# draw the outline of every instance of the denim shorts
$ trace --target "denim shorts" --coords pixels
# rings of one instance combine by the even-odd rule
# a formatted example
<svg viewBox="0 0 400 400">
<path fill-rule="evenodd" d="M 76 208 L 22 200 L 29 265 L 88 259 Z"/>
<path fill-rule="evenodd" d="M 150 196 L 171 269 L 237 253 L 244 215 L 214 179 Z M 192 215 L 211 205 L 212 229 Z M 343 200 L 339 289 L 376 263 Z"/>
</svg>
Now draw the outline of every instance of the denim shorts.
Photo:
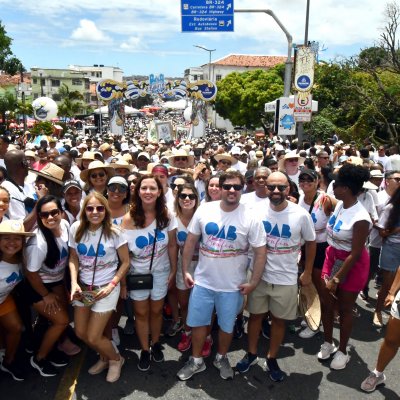
<svg viewBox="0 0 400 400">
<path fill-rule="evenodd" d="M 103 313 L 111 311 L 115 311 L 118 302 L 120 291 L 120 285 L 118 284 L 111 292 L 109 295 L 95 302 L 90 306 L 91 311 L 99 313 Z M 74 300 L 71 304 L 75 307 L 85 307 L 84 303 L 78 300 Z"/>
<path fill-rule="evenodd" d="M 384 240 L 381 250 L 379 263 L 380 269 L 391 272 L 396 272 L 400 264 L 400 245 L 397 243 L 393 243 L 385 241 Z"/>
<path fill-rule="evenodd" d="M 151 300 L 156 301 L 163 299 L 167 295 L 168 289 L 168 278 L 171 271 L 167 270 L 162 272 L 153 272 L 153 289 L 139 290 L 129 291 L 128 294 L 130 299 L 138 301 L 142 301 L 146 300 L 150 298 Z"/>
<path fill-rule="evenodd" d="M 239 291 L 231 292 L 224 292 L 216 291 L 195 285 L 192 290 L 190 296 L 188 310 L 187 325 L 191 327 L 196 327 L 207 326 L 211 324 L 211 320 L 214 308 L 215 308 L 218 318 L 218 323 L 221 330 L 227 333 L 232 333 L 237 315 L 241 310 L 243 305 L 244 299 L 243 295 Z"/>
</svg>

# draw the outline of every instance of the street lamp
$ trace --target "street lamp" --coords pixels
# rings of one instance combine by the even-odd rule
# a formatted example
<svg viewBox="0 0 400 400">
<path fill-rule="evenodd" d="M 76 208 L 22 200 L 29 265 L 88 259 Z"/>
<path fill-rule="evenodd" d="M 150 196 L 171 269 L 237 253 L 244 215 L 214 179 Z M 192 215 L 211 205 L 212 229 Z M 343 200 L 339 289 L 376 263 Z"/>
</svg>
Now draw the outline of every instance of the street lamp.
<svg viewBox="0 0 400 400">
<path fill-rule="evenodd" d="M 287 38 L 288 44 L 288 55 L 287 59 L 285 63 L 284 89 L 284 97 L 288 97 L 290 94 L 291 82 L 292 68 L 293 64 L 292 59 L 292 37 L 285 27 L 277 17 L 272 10 L 266 9 L 238 9 L 240 10 L 235 9 L 234 12 L 245 13 L 264 13 L 270 15 L 276 22 L 285 34 Z"/>
<path fill-rule="evenodd" d="M 41 97 L 45 96 L 44 95 L 43 84 L 42 80 L 43 70 L 39 70 L 38 72 L 40 77 L 40 81 Z"/>
<path fill-rule="evenodd" d="M 208 65 L 209 69 L 208 80 L 212 81 L 211 80 L 211 53 L 217 50 L 215 49 L 208 49 L 202 46 L 198 45 L 193 45 L 193 46 L 204 50 L 209 52 L 209 61 Z"/>
</svg>

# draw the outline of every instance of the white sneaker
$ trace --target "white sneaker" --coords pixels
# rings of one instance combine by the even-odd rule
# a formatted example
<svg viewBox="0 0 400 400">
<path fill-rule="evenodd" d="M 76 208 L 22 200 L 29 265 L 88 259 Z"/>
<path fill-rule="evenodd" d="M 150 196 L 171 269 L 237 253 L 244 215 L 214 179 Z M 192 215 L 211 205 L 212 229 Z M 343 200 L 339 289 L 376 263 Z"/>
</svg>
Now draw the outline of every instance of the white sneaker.
<svg viewBox="0 0 400 400">
<path fill-rule="evenodd" d="M 319 331 L 319 329 L 318 329 L 315 331 L 312 330 L 308 327 L 307 327 L 299 333 L 299 337 L 306 339 L 311 338 L 316 335 Z"/>
<path fill-rule="evenodd" d="M 302 327 L 300 328 L 304 328 L 308 327 L 307 322 L 303 319 L 301 322 L 300 326 Z"/>
<path fill-rule="evenodd" d="M 331 369 L 340 370 L 345 368 L 350 359 L 350 357 L 347 353 L 346 355 L 340 351 L 337 351 L 330 365 L 330 367 Z"/>
<path fill-rule="evenodd" d="M 120 344 L 120 340 L 118 328 L 113 328 L 112 331 L 112 340 L 115 344 L 117 346 L 121 345 Z"/>
<path fill-rule="evenodd" d="M 329 358 L 330 358 L 331 355 L 337 351 L 337 349 L 335 345 L 327 342 L 324 342 L 321 346 L 320 350 L 317 356 L 319 360 L 325 360 Z"/>
</svg>

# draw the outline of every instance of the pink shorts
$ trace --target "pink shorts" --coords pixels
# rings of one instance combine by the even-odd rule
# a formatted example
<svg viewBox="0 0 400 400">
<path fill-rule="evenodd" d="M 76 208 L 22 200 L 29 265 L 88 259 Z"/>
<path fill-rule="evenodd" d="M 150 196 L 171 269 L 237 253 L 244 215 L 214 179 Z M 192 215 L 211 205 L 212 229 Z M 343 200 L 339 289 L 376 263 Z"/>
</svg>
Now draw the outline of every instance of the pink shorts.
<svg viewBox="0 0 400 400">
<path fill-rule="evenodd" d="M 338 284 L 340 289 L 351 292 L 358 292 L 362 290 L 367 282 L 369 274 L 369 270 L 370 264 L 368 251 L 364 248 L 358 261 L 353 266 L 342 283 Z M 324 279 L 330 276 L 335 260 L 345 260 L 350 253 L 347 251 L 337 249 L 331 246 L 328 246 L 326 253 L 324 264 L 322 269 L 321 278 Z"/>
</svg>

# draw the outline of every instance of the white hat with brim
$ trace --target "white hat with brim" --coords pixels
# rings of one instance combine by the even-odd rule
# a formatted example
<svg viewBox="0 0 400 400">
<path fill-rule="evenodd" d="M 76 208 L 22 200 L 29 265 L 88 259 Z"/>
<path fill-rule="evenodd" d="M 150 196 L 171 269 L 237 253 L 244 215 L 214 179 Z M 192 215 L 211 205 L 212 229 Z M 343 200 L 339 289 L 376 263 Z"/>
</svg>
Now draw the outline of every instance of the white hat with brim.
<svg viewBox="0 0 400 400">
<path fill-rule="evenodd" d="M 320 299 L 314 284 L 311 283 L 305 286 L 301 286 L 299 291 L 298 298 L 299 311 L 305 320 L 309 328 L 314 332 L 318 330 L 320 325 L 321 319 L 321 308 Z"/>
<path fill-rule="evenodd" d="M 214 159 L 219 162 L 219 161 L 224 160 L 230 161 L 232 166 L 233 165 L 235 164 L 239 161 L 236 158 L 231 156 L 230 154 L 226 153 L 222 153 L 214 156 Z"/>
<path fill-rule="evenodd" d="M 3 234 L 12 234 L 19 235 L 27 237 L 31 237 L 36 235 L 32 232 L 25 232 L 25 229 L 22 220 L 7 220 L 3 219 L 3 220 L 0 224 L 0 235 Z"/>
<path fill-rule="evenodd" d="M 282 171 L 286 170 L 285 169 L 285 161 L 288 159 L 298 158 L 299 160 L 299 161 L 298 165 L 302 165 L 304 163 L 305 159 L 305 158 L 300 156 L 296 151 L 291 151 L 287 153 L 278 161 L 278 169 Z"/>
<path fill-rule="evenodd" d="M 93 161 L 95 160 L 95 156 L 94 152 L 89 151 L 85 151 L 80 158 L 76 158 L 75 161 L 79 168 L 80 167 L 82 166 L 82 160 L 89 160 Z"/>
<path fill-rule="evenodd" d="M 129 164 L 127 161 L 120 159 L 119 161 L 114 163 L 110 163 L 109 166 L 115 169 L 119 168 L 124 169 L 128 169 L 130 173 L 133 169 L 133 165 Z"/>
<path fill-rule="evenodd" d="M 98 169 L 104 169 L 109 178 L 115 175 L 115 170 L 112 166 L 106 165 L 102 162 L 98 160 L 94 160 L 96 161 L 93 161 L 89 164 L 88 169 L 85 170 L 80 173 L 80 178 L 83 182 L 87 183 L 88 181 L 89 175 L 93 170 Z"/>
<path fill-rule="evenodd" d="M 39 171 L 32 169 L 30 171 L 35 174 L 39 176 L 54 182 L 60 185 L 63 185 L 64 181 L 63 183 L 64 170 L 60 167 L 50 162 L 50 163 L 47 164 Z"/>
<path fill-rule="evenodd" d="M 38 162 L 39 158 L 35 153 L 34 151 L 30 150 L 26 150 L 25 152 L 25 156 L 27 157 L 31 157 L 35 159 L 36 162 L 37 160 Z"/>
<path fill-rule="evenodd" d="M 194 161 L 194 157 L 192 155 L 188 154 L 188 152 L 183 149 L 179 149 L 172 155 L 168 157 L 169 163 L 172 167 L 175 167 L 174 162 L 175 157 L 186 157 L 188 158 L 189 166 L 193 165 Z"/>
<path fill-rule="evenodd" d="M 378 188 L 378 186 L 377 186 L 371 182 L 369 181 L 365 181 L 363 185 L 363 189 L 372 190 L 377 190 Z"/>
</svg>

